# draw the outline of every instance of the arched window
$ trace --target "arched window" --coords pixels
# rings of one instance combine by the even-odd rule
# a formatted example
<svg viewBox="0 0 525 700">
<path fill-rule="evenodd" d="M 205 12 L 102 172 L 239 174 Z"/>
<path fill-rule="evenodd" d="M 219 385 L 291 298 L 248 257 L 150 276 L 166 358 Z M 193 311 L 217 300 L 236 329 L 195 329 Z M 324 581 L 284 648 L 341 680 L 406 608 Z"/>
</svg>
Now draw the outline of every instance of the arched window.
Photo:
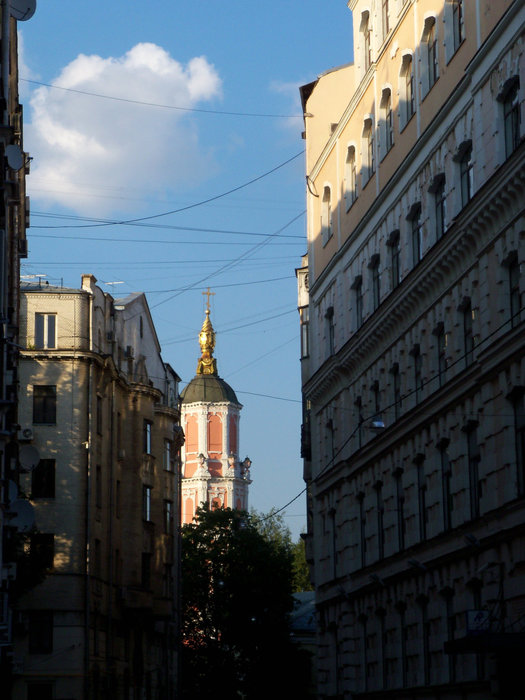
<svg viewBox="0 0 525 700">
<path fill-rule="evenodd" d="M 390 88 L 385 88 L 382 93 L 382 96 L 380 104 L 381 124 L 381 153 L 382 157 L 386 156 L 394 144 L 394 136 L 393 115 L 391 93 Z"/>
<path fill-rule="evenodd" d="M 332 236 L 332 220 L 331 197 L 331 193 L 330 186 L 326 185 L 323 190 L 323 195 L 321 205 L 321 232 L 322 244 L 325 245 Z"/>
<path fill-rule="evenodd" d="M 362 44 L 362 51 L 364 74 L 368 70 L 372 62 L 372 57 L 371 42 L 372 38 L 370 22 L 370 15 L 368 11 L 364 11 L 361 16 L 360 32 Z"/>
<path fill-rule="evenodd" d="M 400 74 L 400 110 L 399 114 L 400 118 L 400 129 L 403 129 L 415 113 L 415 87 L 412 55 L 408 53 L 403 56 Z"/>
<path fill-rule="evenodd" d="M 437 30 L 435 17 L 428 17 L 425 21 L 422 39 L 422 82 L 423 96 L 427 94 L 436 82 L 439 76 Z"/>
<path fill-rule="evenodd" d="M 357 187 L 356 164 L 355 146 L 348 146 L 345 163 L 345 198 L 347 210 L 350 208 L 357 198 Z"/>
<path fill-rule="evenodd" d="M 373 121 L 371 117 L 369 117 L 364 121 L 364 125 L 362 134 L 363 166 L 363 186 L 367 183 L 375 172 L 374 135 Z"/>
</svg>

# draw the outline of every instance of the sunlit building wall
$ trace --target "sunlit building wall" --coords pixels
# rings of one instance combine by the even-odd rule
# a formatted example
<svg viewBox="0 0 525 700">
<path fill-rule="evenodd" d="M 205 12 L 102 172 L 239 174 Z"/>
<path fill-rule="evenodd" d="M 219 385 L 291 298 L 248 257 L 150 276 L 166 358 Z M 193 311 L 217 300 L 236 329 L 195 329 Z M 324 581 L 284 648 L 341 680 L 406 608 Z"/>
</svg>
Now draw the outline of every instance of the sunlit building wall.
<svg viewBox="0 0 525 700">
<path fill-rule="evenodd" d="M 523 43 L 525 10 L 521 2 L 398 0 L 352 0 L 354 63 L 330 70 L 301 88 L 305 123 L 307 194 L 307 252 L 298 271 L 303 401 L 302 453 L 308 492 L 307 554 L 316 588 L 319 637 L 318 673 L 320 698 L 375 697 L 413 698 L 415 692 L 431 698 L 511 698 L 519 678 L 519 656 L 524 629 L 525 583 L 525 369 L 523 355 L 525 116 L 525 60 Z"/>
</svg>

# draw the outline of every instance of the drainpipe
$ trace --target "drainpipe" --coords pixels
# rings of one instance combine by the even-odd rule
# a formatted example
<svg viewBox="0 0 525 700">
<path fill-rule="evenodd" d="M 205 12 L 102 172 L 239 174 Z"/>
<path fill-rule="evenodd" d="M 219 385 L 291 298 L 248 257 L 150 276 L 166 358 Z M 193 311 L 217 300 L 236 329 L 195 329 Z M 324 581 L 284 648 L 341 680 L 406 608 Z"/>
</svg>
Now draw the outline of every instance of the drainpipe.
<svg viewBox="0 0 525 700">
<path fill-rule="evenodd" d="M 109 505 L 107 517 L 108 517 L 108 602 L 107 625 L 106 654 L 106 671 L 108 682 L 110 682 L 113 665 L 113 611 L 114 562 L 113 553 L 113 527 L 114 501 L 114 463 L 115 449 L 114 437 L 115 388 L 115 380 L 113 377 L 111 385 L 110 431 L 109 448 Z"/>
<path fill-rule="evenodd" d="M 88 700 L 90 693 L 90 577 L 90 542 L 91 530 L 90 526 L 91 510 L 91 443 L 92 421 L 92 397 L 93 375 L 93 361 L 91 356 L 89 360 L 87 402 L 86 410 L 87 422 L 87 430 L 85 446 L 86 450 L 86 482 L 85 505 L 85 594 L 84 603 L 85 607 L 84 652 L 84 700 Z M 92 328 L 93 306 L 93 295 L 92 291 L 89 295 L 88 310 L 88 327 L 89 349 L 91 354 L 93 347 Z"/>
<path fill-rule="evenodd" d="M 2 80 L 2 96 L 4 100 L 3 111 L 3 126 L 9 126 L 9 57 L 10 43 L 9 39 L 10 11 L 10 0 L 2 0 L 2 23 L 1 27 L 2 57 L 2 66 L 1 70 Z"/>
</svg>

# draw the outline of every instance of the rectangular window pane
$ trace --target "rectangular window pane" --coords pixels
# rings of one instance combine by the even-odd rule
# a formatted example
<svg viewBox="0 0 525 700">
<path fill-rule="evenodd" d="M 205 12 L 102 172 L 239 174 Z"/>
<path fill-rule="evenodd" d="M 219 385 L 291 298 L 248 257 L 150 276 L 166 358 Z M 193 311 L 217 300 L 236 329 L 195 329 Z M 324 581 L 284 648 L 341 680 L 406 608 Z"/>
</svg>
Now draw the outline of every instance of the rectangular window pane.
<svg viewBox="0 0 525 700">
<path fill-rule="evenodd" d="M 32 484 L 31 489 L 33 499 L 38 498 L 55 498 L 55 459 L 41 459 L 38 465 L 33 471 L 31 475 Z"/>
<path fill-rule="evenodd" d="M 56 391 L 56 386 L 34 385 L 33 388 L 33 423 L 40 424 L 56 424 L 56 404 L 57 400 Z"/>
</svg>

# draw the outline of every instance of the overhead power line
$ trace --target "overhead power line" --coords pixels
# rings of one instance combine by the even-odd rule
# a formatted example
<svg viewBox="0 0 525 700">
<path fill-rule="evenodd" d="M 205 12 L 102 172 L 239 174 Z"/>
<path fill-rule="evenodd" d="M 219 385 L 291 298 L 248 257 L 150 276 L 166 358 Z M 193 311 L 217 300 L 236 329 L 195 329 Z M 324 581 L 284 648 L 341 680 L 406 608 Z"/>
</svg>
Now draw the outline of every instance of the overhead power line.
<svg viewBox="0 0 525 700">
<path fill-rule="evenodd" d="M 285 161 L 265 172 L 231 189 L 203 200 L 182 207 L 157 214 L 125 220 L 109 220 L 96 223 L 90 223 L 74 225 L 55 226 L 51 228 L 88 228 L 103 227 L 113 225 L 126 225 L 135 224 L 139 222 L 149 221 L 196 208 L 212 202 L 222 198 L 247 187 L 252 184 L 261 180 L 277 171 L 295 160 L 304 154 L 304 149 Z"/>
<path fill-rule="evenodd" d="M 254 113 L 196 108 L 184 107 L 144 101 L 104 94 L 88 91 L 76 89 L 24 78 L 19 78 L 19 80 L 27 83 L 49 88 L 86 96 L 144 106 L 187 112 L 227 116 L 269 118 L 288 119 L 293 118 L 302 119 L 303 115 L 293 114 Z"/>
</svg>

